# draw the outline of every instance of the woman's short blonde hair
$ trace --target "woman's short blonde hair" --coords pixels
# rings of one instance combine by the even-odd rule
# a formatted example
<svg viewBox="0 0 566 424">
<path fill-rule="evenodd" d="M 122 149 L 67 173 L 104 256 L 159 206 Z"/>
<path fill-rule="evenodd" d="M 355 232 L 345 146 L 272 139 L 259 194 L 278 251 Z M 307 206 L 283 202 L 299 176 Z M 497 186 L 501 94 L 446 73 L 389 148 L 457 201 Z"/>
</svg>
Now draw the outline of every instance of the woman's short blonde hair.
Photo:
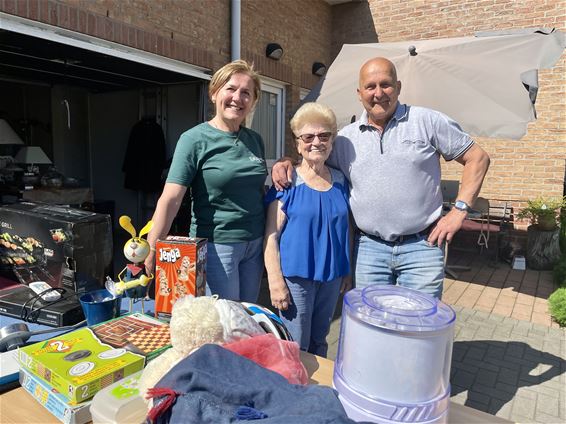
<svg viewBox="0 0 566 424">
<path fill-rule="evenodd" d="M 249 76 L 254 82 L 254 104 L 259 99 L 261 91 L 261 82 L 259 74 L 254 70 L 253 65 L 243 60 L 236 60 L 225 65 L 216 71 L 213 76 L 209 85 L 208 93 L 211 100 L 213 95 L 217 93 L 231 78 L 235 74 L 244 74 Z"/>
<path fill-rule="evenodd" d="M 336 116 L 333 111 L 327 106 L 319 103 L 311 102 L 307 102 L 300 107 L 295 113 L 290 122 L 290 125 L 293 132 L 298 138 L 299 132 L 305 125 L 314 123 L 326 125 L 335 137 L 337 130 Z"/>
</svg>

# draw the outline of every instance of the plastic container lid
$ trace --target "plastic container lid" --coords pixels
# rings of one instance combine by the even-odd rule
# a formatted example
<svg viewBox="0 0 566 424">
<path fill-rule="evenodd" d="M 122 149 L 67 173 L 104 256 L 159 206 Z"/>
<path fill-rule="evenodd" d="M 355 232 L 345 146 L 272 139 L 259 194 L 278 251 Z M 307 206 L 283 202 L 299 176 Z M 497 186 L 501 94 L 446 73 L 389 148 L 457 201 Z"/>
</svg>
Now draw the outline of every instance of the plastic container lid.
<svg viewBox="0 0 566 424">
<path fill-rule="evenodd" d="M 147 412 L 147 406 L 139 393 L 138 384 L 143 371 L 139 371 L 97 392 L 93 399 L 90 407 L 90 411 L 92 415 L 92 423 L 97 424 L 135 424 L 144 422 Z"/>
<path fill-rule="evenodd" d="M 348 292 L 344 298 L 344 304 L 348 313 L 368 324 L 385 330 L 405 332 L 427 332 L 443 330 L 454 322 L 456 314 L 450 306 L 425 293 L 399 286 L 385 285 L 372 285 L 361 289 L 355 289 Z"/>
</svg>

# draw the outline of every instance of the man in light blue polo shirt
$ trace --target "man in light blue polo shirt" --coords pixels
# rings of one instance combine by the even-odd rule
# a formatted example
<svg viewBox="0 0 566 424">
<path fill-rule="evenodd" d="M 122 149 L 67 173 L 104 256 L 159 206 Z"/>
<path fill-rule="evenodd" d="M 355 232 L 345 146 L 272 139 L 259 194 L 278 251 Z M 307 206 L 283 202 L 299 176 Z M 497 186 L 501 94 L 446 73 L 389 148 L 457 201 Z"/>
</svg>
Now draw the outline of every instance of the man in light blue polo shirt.
<svg viewBox="0 0 566 424">
<path fill-rule="evenodd" d="M 365 110 L 359 120 L 343 128 L 336 139 L 329 164 L 343 171 L 350 184 L 350 206 L 359 232 L 354 243 L 355 281 L 357 288 L 373 284 L 395 284 L 416 289 L 440 298 L 444 279 L 443 244 L 451 241 L 454 235 L 461 227 L 469 208 L 476 199 L 489 166 L 489 156 L 452 120 L 442 113 L 425 108 L 399 104 L 398 99 L 401 88 L 393 63 L 384 58 L 375 58 L 366 62 L 360 70 L 358 94 Z M 442 217 L 442 194 L 440 188 L 441 174 L 440 155 L 447 161 L 455 160 L 464 166 L 460 188 L 455 207 Z M 273 167 L 272 178 L 277 188 L 284 188 L 288 177 L 288 161 L 281 161 Z"/>
</svg>

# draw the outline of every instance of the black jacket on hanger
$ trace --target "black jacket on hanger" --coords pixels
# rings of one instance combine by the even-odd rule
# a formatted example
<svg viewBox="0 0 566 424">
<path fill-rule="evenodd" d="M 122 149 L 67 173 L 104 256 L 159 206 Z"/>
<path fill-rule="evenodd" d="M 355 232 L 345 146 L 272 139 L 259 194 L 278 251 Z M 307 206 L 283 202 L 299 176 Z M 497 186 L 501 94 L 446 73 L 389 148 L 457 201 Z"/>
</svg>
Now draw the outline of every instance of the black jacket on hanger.
<svg viewBox="0 0 566 424">
<path fill-rule="evenodd" d="M 165 159 L 166 151 L 165 140 L 161 126 L 152 118 L 147 117 L 141 120 L 133 126 L 131 130 L 123 163 L 122 170 L 125 174 L 125 181 L 124 185 L 126 189 L 138 190 L 149 193 L 153 193 L 161 190 L 161 175 L 165 166 Z"/>
</svg>

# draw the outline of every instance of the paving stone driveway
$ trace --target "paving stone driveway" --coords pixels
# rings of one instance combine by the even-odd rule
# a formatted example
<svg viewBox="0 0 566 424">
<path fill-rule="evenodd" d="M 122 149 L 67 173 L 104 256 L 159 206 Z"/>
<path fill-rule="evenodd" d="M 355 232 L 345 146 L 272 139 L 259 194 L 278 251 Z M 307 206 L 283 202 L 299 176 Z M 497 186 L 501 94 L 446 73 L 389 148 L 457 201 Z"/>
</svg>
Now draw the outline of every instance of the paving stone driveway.
<svg viewBox="0 0 566 424">
<path fill-rule="evenodd" d="M 451 372 L 452 401 L 519 423 L 566 423 L 566 330 L 519 320 L 454 305 L 457 315 Z M 337 351 L 340 318 L 333 321 L 328 339 L 329 345 L 329 358 L 334 360 Z"/>
</svg>

